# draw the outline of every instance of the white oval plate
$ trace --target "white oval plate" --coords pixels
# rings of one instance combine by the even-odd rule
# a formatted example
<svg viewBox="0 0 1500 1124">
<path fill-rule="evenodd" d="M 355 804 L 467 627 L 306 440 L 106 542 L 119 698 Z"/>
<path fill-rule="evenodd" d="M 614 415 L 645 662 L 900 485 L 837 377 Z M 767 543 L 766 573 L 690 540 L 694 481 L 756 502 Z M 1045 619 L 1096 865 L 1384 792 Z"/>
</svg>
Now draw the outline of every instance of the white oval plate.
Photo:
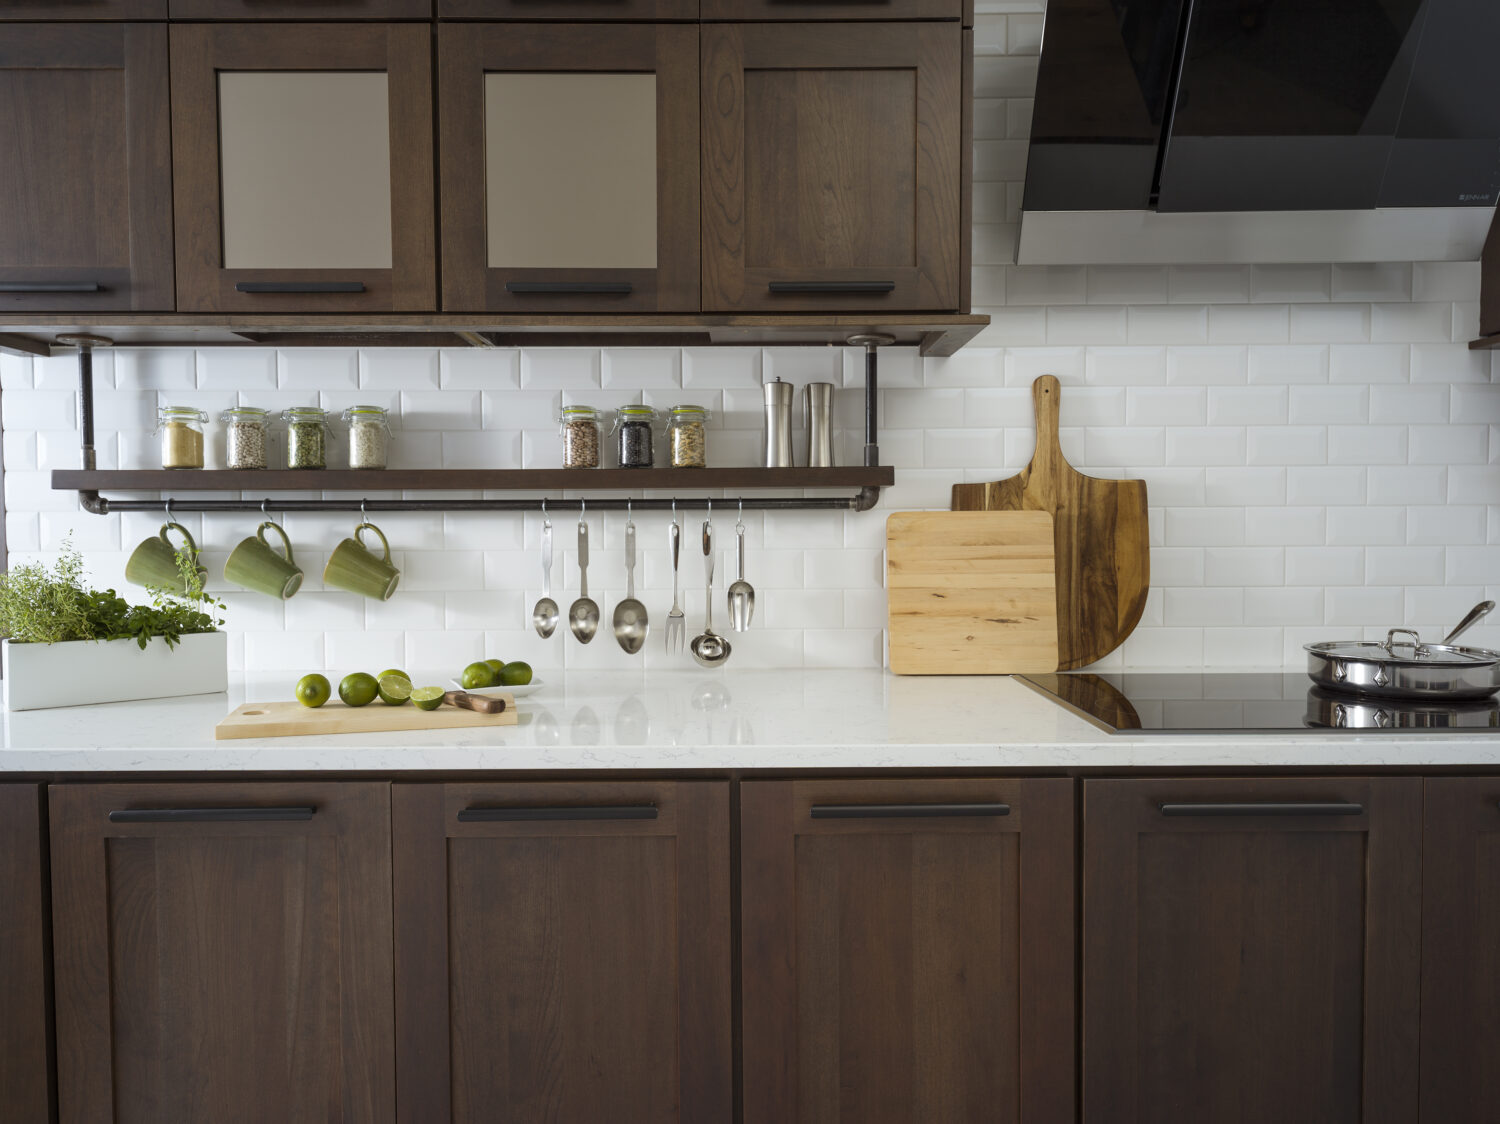
<svg viewBox="0 0 1500 1124">
<path fill-rule="evenodd" d="M 467 690 L 468 693 L 490 696 L 505 694 L 509 694 L 516 698 L 527 696 L 539 690 L 544 684 L 541 680 L 534 678 L 531 683 L 519 686 L 499 686 L 475 689 L 465 689 L 456 678 L 449 681 L 454 690 L 462 691 Z"/>
</svg>

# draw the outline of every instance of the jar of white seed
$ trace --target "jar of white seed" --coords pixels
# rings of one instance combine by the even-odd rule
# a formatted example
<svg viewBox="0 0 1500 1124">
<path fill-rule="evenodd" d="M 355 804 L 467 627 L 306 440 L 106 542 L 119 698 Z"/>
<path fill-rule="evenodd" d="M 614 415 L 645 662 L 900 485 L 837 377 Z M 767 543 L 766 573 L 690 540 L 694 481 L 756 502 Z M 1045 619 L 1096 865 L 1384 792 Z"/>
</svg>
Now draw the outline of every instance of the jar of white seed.
<svg viewBox="0 0 1500 1124">
<path fill-rule="evenodd" d="M 563 447 L 563 468 L 600 468 L 601 427 L 598 411 L 593 407 L 582 405 L 570 405 L 561 408 L 559 420 Z"/>
<path fill-rule="evenodd" d="M 387 409 L 377 406 L 359 405 L 345 409 L 343 419 L 348 426 L 349 468 L 354 469 L 383 469 L 387 467 L 390 438 Z"/>
<path fill-rule="evenodd" d="M 219 419 L 225 428 L 225 465 L 231 469 L 263 469 L 267 467 L 267 431 L 269 416 L 268 410 L 252 407 L 236 407 L 224 410 Z"/>
</svg>

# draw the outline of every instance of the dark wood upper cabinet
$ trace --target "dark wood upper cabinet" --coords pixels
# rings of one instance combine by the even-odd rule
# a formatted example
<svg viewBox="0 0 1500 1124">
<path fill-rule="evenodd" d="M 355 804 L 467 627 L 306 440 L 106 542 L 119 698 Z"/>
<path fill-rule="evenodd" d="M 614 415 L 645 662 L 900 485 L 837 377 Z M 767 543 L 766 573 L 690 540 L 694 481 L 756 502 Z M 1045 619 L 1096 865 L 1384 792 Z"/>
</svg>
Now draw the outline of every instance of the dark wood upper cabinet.
<svg viewBox="0 0 1500 1124">
<path fill-rule="evenodd" d="M 696 20 L 699 15 L 699 0 L 437 0 L 438 17 L 446 19 L 543 21 L 548 20 Z"/>
<path fill-rule="evenodd" d="M 171 144 L 168 111 L 167 28 L 158 24 L 98 24 L 9 25 L 0 34 L 0 207 L 0 311 L 160 311 L 173 309 L 173 266 Z"/>
<path fill-rule="evenodd" d="M 1087 1124 L 1197 1124 L 1201 1122 L 1315 1121 L 1319 1124 L 1407 1124 L 1417 1118 L 1417 1036 L 1420 946 L 1422 781 L 1418 779 L 1087 780 L 1084 782 L 1082 1120 Z"/>
<path fill-rule="evenodd" d="M 443 307 L 449 312 L 618 312 L 695 311 L 699 308 L 698 209 L 698 27 L 681 25 L 537 24 L 443 24 L 439 30 L 442 180 Z"/>
<path fill-rule="evenodd" d="M 94 784 L 51 788 L 52 887 L 60 1116 L 61 1124 L 162 1124 L 166 1121 L 214 1121 L 218 1124 L 371 1124 L 389 1124 L 395 1117 L 389 785 L 380 782 L 246 783 L 219 781 L 207 784 Z"/>
<path fill-rule="evenodd" d="M 172 27 L 172 125 L 179 312 L 418 312 L 436 309 L 430 25 L 405 24 L 225 24 L 180 24 Z"/>
<path fill-rule="evenodd" d="M 168 13 L 166 0 L 42 0 L 0 0 L 0 21 L 15 20 L 55 21 L 64 20 L 138 20 L 165 19 Z"/>
<path fill-rule="evenodd" d="M 287 20 L 367 20 L 432 19 L 432 0 L 170 0 L 172 19 Z"/>
<path fill-rule="evenodd" d="M 961 215 L 962 29 L 955 23 L 721 24 L 702 26 L 703 301 L 705 311 L 953 311 L 959 307 L 961 246 L 968 228 Z"/>
<path fill-rule="evenodd" d="M 703 20 L 828 21 L 945 19 L 958 20 L 963 14 L 963 0 L 813 0 L 701 0 Z"/>
<path fill-rule="evenodd" d="M 727 782 L 617 782 L 398 785 L 394 786 L 398 1117 L 404 1124 L 545 1120 L 554 1124 L 692 1124 L 732 1120 L 729 798 Z"/>
<path fill-rule="evenodd" d="M 0 1114 L 8 1121 L 43 1124 L 51 1119 L 49 998 L 47 988 L 44 944 L 47 927 L 40 789 L 37 785 L 0 784 L 0 904 L 0 1013 Z"/>
<path fill-rule="evenodd" d="M 1421 1116 L 1422 1124 L 1500 1124 L 1500 958 L 1500 778 L 1429 778 L 1425 783 L 1425 804 L 1422 893 Z"/>
<path fill-rule="evenodd" d="M 1011 1124 L 1070 1124 L 1074 1119 L 1074 809 L 1072 781 L 1014 779 L 745 781 L 741 789 L 741 859 L 744 1124 Z"/>
</svg>

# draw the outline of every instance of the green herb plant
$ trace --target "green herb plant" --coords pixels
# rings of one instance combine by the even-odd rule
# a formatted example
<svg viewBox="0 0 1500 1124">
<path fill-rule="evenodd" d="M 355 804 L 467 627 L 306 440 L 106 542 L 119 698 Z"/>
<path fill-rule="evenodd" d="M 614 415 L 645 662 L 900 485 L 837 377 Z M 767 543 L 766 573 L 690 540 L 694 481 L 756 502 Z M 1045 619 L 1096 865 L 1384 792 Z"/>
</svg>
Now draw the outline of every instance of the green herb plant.
<svg viewBox="0 0 1500 1124">
<path fill-rule="evenodd" d="M 175 555 L 186 593 L 181 595 L 162 589 L 150 589 L 152 605 L 130 605 L 112 589 L 101 592 L 84 585 L 82 558 L 69 539 L 64 541 L 60 554 L 50 569 L 40 564 L 21 565 L 0 576 L 0 635 L 20 643 L 55 643 L 64 641 L 134 639 L 142 650 L 153 637 L 161 637 L 169 648 L 175 647 L 182 635 L 215 632 L 222 623 L 223 603 L 204 593 L 195 555 L 180 548 Z"/>
</svg>

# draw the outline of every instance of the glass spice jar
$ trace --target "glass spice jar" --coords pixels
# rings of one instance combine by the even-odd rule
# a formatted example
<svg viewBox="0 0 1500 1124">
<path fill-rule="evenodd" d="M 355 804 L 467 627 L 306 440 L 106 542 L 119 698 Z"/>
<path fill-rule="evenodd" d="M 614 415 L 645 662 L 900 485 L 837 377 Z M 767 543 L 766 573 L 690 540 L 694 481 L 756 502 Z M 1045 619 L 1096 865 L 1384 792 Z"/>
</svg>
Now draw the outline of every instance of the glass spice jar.
<svg viewBox="0 0 1500 1124">
<path fill-rule="evenodd" d="M 694 405 L 679 405 L 672 408 L 669 423 L 669 441 L 672 467 L 706 468 L 706 423 L 711 415 L 705 407 Z"/>
<path fill-rule="evenodd" d="M 378 406 L 356 405 L 345 410 L 342 417 L 348 426 L 349 440 L 349 468 L 354 469 L 383 469 L 387 467 L 390 435 L 387 409 Z"/>
<path fill-rule="evenodd" d="M 267 467 L 268 427 L 269 411 L 254 407 L 234 407 L 221 412 L 220 421 L 225 427 L 225 467 L 232 469 L 263 469 Z"/>
<path fill-rule="evenodd" d="M 208 420 L 207 414 L 196 407 L 163 406 L 158 409 L 158 431 L 161 441 L 162 467 L 166 469 L 201 469 L 204 465 L 204 426 Z"/>
<path fill-rule="evenodd" d="M 620 408 L 617 412 L 613 434 L 616 438 L 618 466 L 622 468 L 651 468 L 654 464 L 654 424 L 657 419 L 657 413 L 652 407 L 641 405 L 632 405 Z"/>
<path fill-rule="evenodd" d="M 600 425 L 598 411 L 592 407 L 579 405 L 561 407 L 560 416 L 560 429 L 563 445 L 563 468 L 598 468 L 600 464 Z"/>
<path fill-rule="evenodd" d="M 327 424 L 327 412 L 318 407 L 294 407 L 283 412 L 282 419 L 287 425 L 287 463 L 289 469 L 326 469 L 329 436 Z"/>
</svg>

